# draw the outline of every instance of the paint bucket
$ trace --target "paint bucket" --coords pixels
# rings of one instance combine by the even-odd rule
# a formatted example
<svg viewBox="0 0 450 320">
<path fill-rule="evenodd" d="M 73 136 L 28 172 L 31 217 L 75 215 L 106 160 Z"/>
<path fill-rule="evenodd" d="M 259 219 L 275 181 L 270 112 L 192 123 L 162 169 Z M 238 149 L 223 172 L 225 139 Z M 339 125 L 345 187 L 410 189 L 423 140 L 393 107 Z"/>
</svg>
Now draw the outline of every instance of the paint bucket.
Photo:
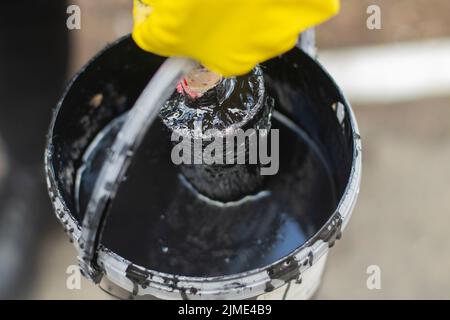
<svg viewBox="0 0 450 320">
<path fill-rule="evenodd" d="M 302 198 L 301 210 L 306 209 L 314 227 L 296 247 L 266 263 L 232 272 L 232 267 L 222 274 L 220 267 L 214 272 L 204 268 L 200 273 L 171 271 L 170 259 L 164 270 L 145 266 L 132 256 L 144 243 L 140 237 L 143 232 L 142 226 L 152 228 L 150 234 L 164 232 L 164 228 L 157 227 L 162 223 L 145 216 L 135 217 L 132 210 L 125 207 L 121 223 L 113 222 L 114 229 L 113 236 L 98 243 L 95 259 L 100 275 L 97 281 L 104 290 L 120 298 L 201 299 L 294 299 L 309 298 L 319 286 L 329 248 L 339 239 L 349 220 L 358 195 L 361 173 L 361 142 L 356 122 L 350 106 L 335 83 L 317 62 L 299 49 L 295 49 L 262 65 L 266 89 L 276 101 L 275 117 L 304 139 L 312 142 L 312 150 L 326 170 L 325 184 L 315 183 L 316 176 L 310 177 L 307 184 L 295 184 L 296 180 L 307 181 L 302 175 L 315 171 L 314 166 L 308 167 L 304 159 L 306 155 L 301 153 L 298 158 L 290 158 L 289 145 L 284 146 L 285 153 L 281 155 L 285 162 L 295 166 L 298 159 L 305 162 L 305 167 L 295 175 L 287 173 L 283 191 L 292 202 Z M 72 80 L 57 107 L 49 131 L 45 162 L 49 193 L 56 215 L 78 250 L 81 231 L 82 211 L 76 193 L 79 187 L 78 173 L 90 144 L 113 120 L 122 117 L 131 108 L 142 90 L 165 59 L 148 53 L 138 48 L 129 37 L 125 37 L 108 47 L 98 55 L 83 69 Z M 163 186 L 164 175 L 155 171 L 155 176 L 149 180 L 159 182 L 157 188 L 150 187 L 145 195 L 149 200 L 149 207 L 165 194 L 156 194 Z M 242 216 L 245 225 L 223 226 L 235 237 L 241 234 L 239 230 L 245 230 L 260 225 L 260 221 Z M 332 206 L 322 208 L 324 187 L 332 189 L 333 195 Z M 119 253 L 131 246 L 133 251 L 127 258 Z M 125 199 L 125 205 L 133 206 L 133 199 Z M 124 247 L 114 248 L 108 244 L 116 245 L 120 240 Z M 157 136 L 159 131 L 151 128 L 148 133 Z M 272 220 L 267 219 L 267 229 L 274 225 Z M 288 236 L 291 231 L 283 230 Z M 169 250 L 162 247 L 165 254 Z"/>
</svg>

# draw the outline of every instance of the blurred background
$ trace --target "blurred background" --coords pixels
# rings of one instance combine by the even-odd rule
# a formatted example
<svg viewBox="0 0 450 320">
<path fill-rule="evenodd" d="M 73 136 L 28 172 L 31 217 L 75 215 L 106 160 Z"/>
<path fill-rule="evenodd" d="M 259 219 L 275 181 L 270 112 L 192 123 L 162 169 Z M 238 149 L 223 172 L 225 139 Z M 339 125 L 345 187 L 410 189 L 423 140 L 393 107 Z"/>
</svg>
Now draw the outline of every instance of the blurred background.
<svg viewBox="0 0 450 320">
<path fill-rule="evenodd" d="M 320 60 L 343 88 L 354 108 L 363 140 L 363 176 L 360 197 L 348 227 L 331 252 L 321 288 L 315 296 L 320 299 L 450 299 L 450 244 L 448 231 L 450 224 L 450 26 L 448 20 L 449 0 L 343 0 L 340 14 L 316 29 Z M 67 81 L 97 52 L 107 44 L 131 31 L 131 0 L 73 0 L 69 3 L 79 5 L 81 9 L 81 30 L 66 29 L 67 4 L 60 0 L 23 1 L 17 0 L 0 3 L 0 181 L 0 298 L 62 299 L 111 299 L 107 295 L 83 279 L 80 290 L 67 290 L 66 285 L 68 265 L 76 265 L 76 252 L 54 216 L 46 192 L 42 163 L 46 130 L 50 121 L 51 113 Z M 375 264 L 381 268 L 381 290 L 369 290 L 366 285 L 367 267 Z M 378 5 L 381 10 L 381 29 L 371 30 L 366 25 L 369 5 Z"/>
</svg>

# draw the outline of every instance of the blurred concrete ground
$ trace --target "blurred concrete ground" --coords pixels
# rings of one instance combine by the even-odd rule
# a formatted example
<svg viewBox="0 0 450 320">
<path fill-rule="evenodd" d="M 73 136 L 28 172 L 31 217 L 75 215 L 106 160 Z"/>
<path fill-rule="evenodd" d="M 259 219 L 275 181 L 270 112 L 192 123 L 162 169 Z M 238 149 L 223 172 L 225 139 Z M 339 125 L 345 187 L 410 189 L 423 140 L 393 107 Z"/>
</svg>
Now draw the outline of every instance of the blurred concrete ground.
<svg viewBox="0 0 450 320">
<path fill-rule="evenodd" d="M 361 299 L 450 298 L 450 278 L 448 274 L 450 259 L 448 228 L 450 224 L 450 96 L 391 105 L 354 105 L 363 140 L 363 176 L 360 197 L 347 230 L 332 250 L 323 284 L 316 298 L 325 299 Z M 341 15 L 319 28 L 318 35 L 319 48 L 419 39 L 440 36 L 450 36 L 450 26 L 447 21 L 450 3 L 446 0 L 405 0 L 387 1 L 347 0 L 343 2 Z M 130 0 L 106 0 L 98 1 L 78 0 L 83 14 L 81 31 L 73 31 L 72 72 L 76 70 L 107 43 L 126 33 L 131 28 L 130 11 Z M 109 297 L 83 279 L 81 290 L 66 290 L 66 268 L 72 264 L 76 264 L 75 251 L 55 219 L 55 232 L 46 235 L 46 249 L 42 251 L 35 285 L 32 294 L 33 298 L 103 299 Z M 383 29 L 379 31 L 368 31 L 365 27 L 367 5 L 376 3 L 383 7 Z M 366 287 L 366 270 L 369 265 L 378 265 L 381 269 L 381 290 L 370 291 Z"/>
<path fill-rule="evenodd" d="M 411 41 L 420 39 L 437 38 L 450 35 L 450 25 L 448 22 L 448 14 L 450 11 L 450 1 L 444 0 L 341 0 L 341 11 L 339 15 L 326 22 L 322 27 L 318 29 L 318 43 L 321 48 L 357 46 L 372 44 L 389 43 L 401 41 Z M 381 10 L 381 30 L 370 30 L 365 27 L 368 15 L 366 12 L 369 5 L 378 5 Z"/>
<path fill-rule="evenodd" d="M 450 265 L 449 236 L 450 214 L 450 98 L 434 99 L 397 105 L 355 107 L 363 141 L 363 176 L 360 196 L 348 228 L 344 234 L 342 240 L 332 249 L 328 266 L 318 298 L 367 299 L 377 298 L 392 299 L 435 299 L 450 298 L 450 278 L 448 273 Z M 381 290 L 368 290 L 366 286 L 367 275 L 366 270 L 369 265 L 378 265 L 381 269 Z"/>
</svg>

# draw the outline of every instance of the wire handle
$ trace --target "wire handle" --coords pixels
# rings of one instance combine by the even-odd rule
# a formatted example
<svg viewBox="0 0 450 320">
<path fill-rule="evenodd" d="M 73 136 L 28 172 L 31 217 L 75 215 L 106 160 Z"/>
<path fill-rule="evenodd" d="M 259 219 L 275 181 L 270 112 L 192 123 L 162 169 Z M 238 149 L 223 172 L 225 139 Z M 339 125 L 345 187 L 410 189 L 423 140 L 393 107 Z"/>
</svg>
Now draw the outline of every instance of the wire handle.
<svg viewBox="0 0 450 320">
<path fill-rule="evenodd" d="M 125 176 L 135 151 L 140 145 L 145 135 L 165 102 L 173 92 L 179 79 L 197 65 L 196 61 L 186 58 L 168 58 L 161 66 L 144 89 L 129 113 L 111 148 L 103 164 L 97 179 L 83 219 L 81 234 L 78 243 L 79 263 L 81 271 L 84 275 L 95 283 L 99 283 L 103 275 L 101 268 L 96 264 L 96 254 L 99 246 L 110 205 L 114 199 L 118 189 Z"/>
</svg>

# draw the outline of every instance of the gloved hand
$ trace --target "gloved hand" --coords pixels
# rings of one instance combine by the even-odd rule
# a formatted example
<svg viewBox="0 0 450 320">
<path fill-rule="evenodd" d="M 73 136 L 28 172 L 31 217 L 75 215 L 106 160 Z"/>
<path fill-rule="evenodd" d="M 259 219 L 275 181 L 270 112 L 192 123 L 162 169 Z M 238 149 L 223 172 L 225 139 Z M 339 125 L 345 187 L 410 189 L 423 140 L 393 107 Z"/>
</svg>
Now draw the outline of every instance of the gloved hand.
<svg viewBox="0 0 450 320">
<path fill-rule="evenodd" d="M 299 35 L 302 31 L 327 19 L 339 11 L 339 0 L 134 0 L 134 21 L 133 38 L 138 45 L 145 50 L 164 56 L 181 56 L 193 58 L 208 68 L 225 76 L 241 75 L 248 72 L 257 64 L 287 51 L 295 46 Z"/>
</svg>

